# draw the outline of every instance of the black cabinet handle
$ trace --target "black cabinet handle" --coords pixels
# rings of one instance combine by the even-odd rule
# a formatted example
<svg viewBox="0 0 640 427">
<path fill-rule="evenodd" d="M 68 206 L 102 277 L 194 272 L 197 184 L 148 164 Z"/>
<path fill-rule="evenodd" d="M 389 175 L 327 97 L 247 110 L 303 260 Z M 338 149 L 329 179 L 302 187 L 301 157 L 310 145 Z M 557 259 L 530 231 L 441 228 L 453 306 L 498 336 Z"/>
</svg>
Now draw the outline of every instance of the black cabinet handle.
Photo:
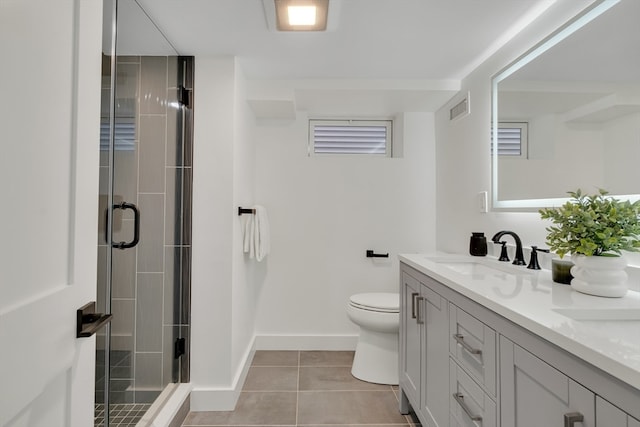
<svg viewBox="0 0 640 427">
<path fill-rule="evenodd" d="M 132 241 L 128 242 L 120 241 L 122 242 L 111 242 L 112 247 L 119 249 L 125 249 L 135 247 L 139 243 L 140 227 L 140 213 L 136 205 L 132 203 L 123 202 L 121 203 L 113 205 L 113 210 L 118 209 L 126 210 L 127 209 L 131 209 L 134 213 L 134 236 Z M 108 227 L 108 221 L 105 225 L 105 228 Z M 108 233 L 105 229 L 105 235 Z"/>
</svg>

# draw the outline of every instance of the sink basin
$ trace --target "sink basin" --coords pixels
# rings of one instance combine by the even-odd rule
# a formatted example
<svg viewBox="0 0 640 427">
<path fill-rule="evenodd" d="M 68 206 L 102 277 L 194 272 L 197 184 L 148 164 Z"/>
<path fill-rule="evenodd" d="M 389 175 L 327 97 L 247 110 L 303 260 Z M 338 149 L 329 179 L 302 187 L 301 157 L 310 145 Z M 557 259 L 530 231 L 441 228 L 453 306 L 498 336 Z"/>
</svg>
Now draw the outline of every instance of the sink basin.
<svg viewBox="0 0 640 427">
<path fill-rule="evenodd" d="M 438 264 L 442 266 L 450 269 L 460 274 L 468 275 L 483 274 L 487 274 L 504 273 L 503 271 L 486 266 L 485 265 L 473 262 L 439 262 Z"/>
<path fill-rule="evenodd" d="M 505 273 L 517 275 L 528 275 L 532 273 L 523 267 L 514 266 L 509 263 L 505 263 L 505 265 L 491 263 L 491 264 L 480 261 L 471 260 L 467 258 L 453 259 L 444 257 L 442 258 L 427 258 L 431 261 L 436 263 L 440 266 L 445 267 L 459 274 L 466 275 L 504 275 Z"/>
<path fill-rule="evenodd" d="M 631 320 L 640 321 L 640 307 L 636 308 L 626 308 L 596 308 L 592 309 L 584 308 L 557 308 L 552 310 L 562 315 L 575 320 L 608 320 L 612 321 Z"/>
</svg>

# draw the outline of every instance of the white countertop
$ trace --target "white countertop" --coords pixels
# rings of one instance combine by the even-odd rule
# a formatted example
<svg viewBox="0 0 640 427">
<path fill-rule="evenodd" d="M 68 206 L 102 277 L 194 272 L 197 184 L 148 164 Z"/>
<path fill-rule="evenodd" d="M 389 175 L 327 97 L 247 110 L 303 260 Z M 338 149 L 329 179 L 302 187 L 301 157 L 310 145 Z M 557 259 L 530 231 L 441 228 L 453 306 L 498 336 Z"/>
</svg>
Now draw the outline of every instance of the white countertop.
<svg viewBox="0 0 640 427">
<path fill-rule="evenodd" d="M 522 266 L 514 266 L 506 262 L 500 262 L 492 257 L 475 257 L 464 255 L 428 254 L 403 254 L 398 257 L 403 262 L 485 307 L 640 390 L 640 293 L 631 291 L 623 298 L 605 298 L 583 294 L 572 290 L 570 286 L 552 282 L 550 270 L 529 270 Z M 609 320 L 617 316 L 634 318 L 631 320 Z M 574 320 L 585 317 L 589 319 L 596 317 L 605 318 L 598 320 Z"/>
</svg>

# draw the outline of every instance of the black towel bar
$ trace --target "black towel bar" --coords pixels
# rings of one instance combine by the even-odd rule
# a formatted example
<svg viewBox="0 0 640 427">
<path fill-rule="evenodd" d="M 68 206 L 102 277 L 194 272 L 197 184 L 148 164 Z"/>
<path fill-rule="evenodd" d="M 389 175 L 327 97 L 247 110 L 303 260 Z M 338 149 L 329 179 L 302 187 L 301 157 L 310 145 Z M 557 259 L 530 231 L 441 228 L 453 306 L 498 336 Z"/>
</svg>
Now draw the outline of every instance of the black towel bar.
<svg viewBox="0 0 640 427">
<path fill-rule="evenodd" d="M 255 209 L 250 209 L 239 207 L 238 208 L 238 216 L 245 214 L 255 214 Z"/>
<path fill-rule="evenodd" d="M 372 257 L 387 258 L 389 257 L 389 253 L 383 254 L 378 254 L 373 252 L 375 251 L 371 250 L 366 250 L 366 257 Z"/>
</svg>

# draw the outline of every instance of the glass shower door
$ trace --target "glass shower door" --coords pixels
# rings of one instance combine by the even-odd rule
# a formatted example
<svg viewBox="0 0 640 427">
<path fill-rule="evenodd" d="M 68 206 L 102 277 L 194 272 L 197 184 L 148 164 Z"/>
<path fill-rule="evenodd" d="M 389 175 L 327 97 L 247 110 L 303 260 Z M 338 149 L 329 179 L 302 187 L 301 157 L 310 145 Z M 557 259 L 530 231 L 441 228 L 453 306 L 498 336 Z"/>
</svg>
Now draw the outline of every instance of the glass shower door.
<svg viewBox="0 0 640 427">
<path fill-rule="evenodd" d="M 135 425 L 169 383 L 188 381 L 188 322 L 190 278 L 190 185 L 191 181 L 190 128 L 184 120 L 190 118 L 190 91 L 185 89 L 191 60 L 177 56 L 164 39 L 154 46 L 140 46 L 131 29 L 155 28 L 134 0 L 115 0 L 111 5 L 117 21 L 114 52 L 103 56 L 103 101 L 100 158 L 98 277 L 98 305 L 100 311 L 113 314 L 112 325 L 98 336 L 96 360 L 96 426 Z"/>
</svg>

